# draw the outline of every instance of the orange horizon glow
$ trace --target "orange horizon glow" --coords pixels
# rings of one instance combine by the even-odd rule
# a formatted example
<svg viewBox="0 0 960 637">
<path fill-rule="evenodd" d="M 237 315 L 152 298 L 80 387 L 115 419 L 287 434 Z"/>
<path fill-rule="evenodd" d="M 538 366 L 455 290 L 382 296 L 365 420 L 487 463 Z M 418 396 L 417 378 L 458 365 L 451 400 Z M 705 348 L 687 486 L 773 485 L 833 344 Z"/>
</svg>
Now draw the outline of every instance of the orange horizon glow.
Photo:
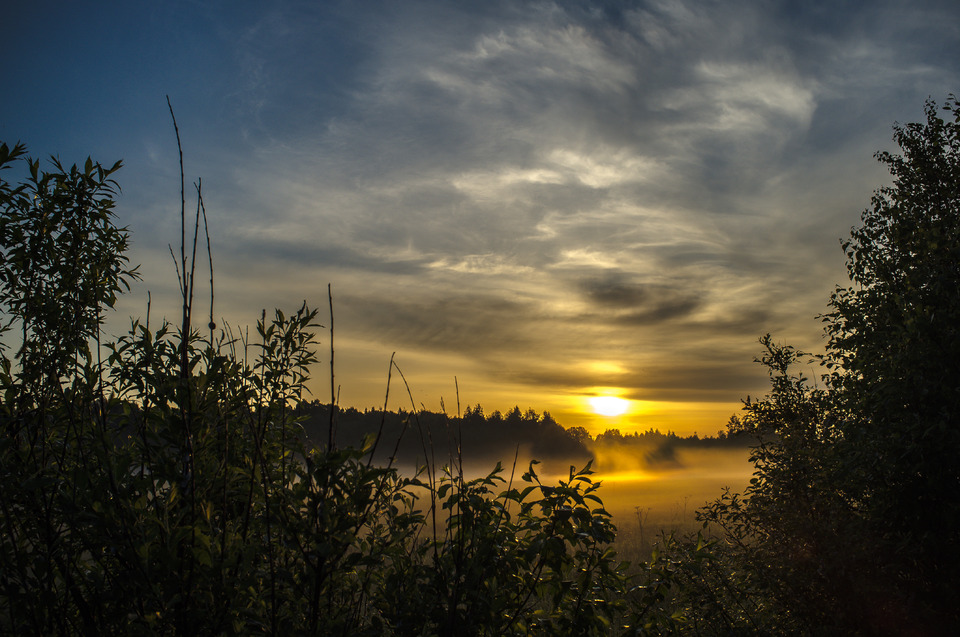
<svg viewBox="0 0 960 637">
<path fill-rule="evenodd" d="M 487 378 L 476 370 L 474 360 L 458 355 L 439 356 L 435 353 L 405 351 L 397 355 L 413 396 L 413 403 L 395 372 L 389 396 L 388 408 L 410 410 L 415 406 L 454 416 L 479 403 L 487 416 L 496 411 L 506 414 L 516 406 L 523 412 L 530 408 L 541 414 L 548 412 L 563 428 L 582 427 L 594 437 L 609 429 L 618 429 L 623 433 L 645 432 L 651 429 L 685 435 L 713 436 L 725 429 L 730 417 L 742 410 L 741 393 L 731 393 L 727 401 L 667 400 L 633 398 L 630 387 L 603 385 L 552 389 L 518 385 L 506 385 L 497 378 Z M 342 340 L 337 353 L 337 384 L 342 387 L 340 405 L 346 407 L 382 409 L 384 403 L 389 357 L 381 347 L 358 343 L 348 337 Z M 612 397 L 625 401 L 628 408 L 620 415 L 603 415 L 592 407 L 591 398 Z M 312 382 L 313 396 L 323 401 L 330 400 L 329 377 L 320 366 L 316 377 Z M 612 371 L 613 364 L 588 363 L 591 370 Z M 759 386 L 742 394 L 760 393 L 768 380 L 758 376 Z M 451 368 L 459 371 L 456 384 L 452 374 L 447 373 Z"/>
</svg>

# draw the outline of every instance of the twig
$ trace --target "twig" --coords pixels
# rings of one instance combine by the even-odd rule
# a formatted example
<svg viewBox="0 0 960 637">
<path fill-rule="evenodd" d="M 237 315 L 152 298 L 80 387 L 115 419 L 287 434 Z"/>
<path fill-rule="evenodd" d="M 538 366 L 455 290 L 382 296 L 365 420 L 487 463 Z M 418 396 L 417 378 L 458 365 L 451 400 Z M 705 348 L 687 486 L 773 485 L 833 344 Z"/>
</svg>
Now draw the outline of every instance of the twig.
<svg viewBox="0 0 960 637">
<path fill-rule="evenodd" d="M 331 395 L 331 403 L 328 433 L 328 451 L 333 451 L 335 438 L 335 415 L 338 397 L 335 388 L 334 355 L 334 317 L 332 295 L 332 286 L 328 282 L 328 296 L 330 312 L 330 373 Z"/>
<path fill-rule="evenodd" d="M 192 324 L 192 306 L 195 287 L 195 277 L 196 253 L 199 230 L 199 223 L 201 211 L 202 198 L 201 191 L 202 182 L 198 178 L 198 182 L 195 186 L 198 196 L 194 235 L 191 258 L 190 260 L 191 266 L 189 280 L 189 291 L 187 307 L 188 314 L 187 321 L 188 326 Z"/>
<path fill-rule="evenodd" d="M 178 278 L 182 277 L 181 291 L 185 290 L 186 286 L 186 273 L 185 268 L 186 264 L 185 249 L 185 184 L 183 164 L 183 155 L 179 131 L 175 116 L 169 96 L 166 96 L 168 106 L 174 126 L 177 143 L 179 159 L 181 190 L 181 261 L 183 268 L 182 275 L 178 267 Z M 186 298 L 183 302 L 186 303 Z"/>
<path fill-rule="evenodd" d="M 216 323 L 214 319 L 214 270 L 208 222 L 202 197 L 199 187 L 198 188 L 198 197 L 203 220 L 210 273 L 210 307 L 208 327 L 210 331 L 211 346 L 213 341 L 213 333 L 216 328 Z"/>
<path fill-rule="evenodd" d="M 461 409 L 460 398 L 459 393 L 458 380 L 456 376 L 454 376 L 456 394 L 457 404 L 457 414 L 458 418 L 461 417 Z"/>
<path fill-rule="evenodd" d="M 187 279 L 185 247 L 185 198 L 183 156 L 181 142 L 175 116 L 169 96 L 166 97 L 174 127 L 177 141 L 181 183 L 181 226 L 180 263 L 177 269 L 180 278 L 183 303 L 183 314 L 181 327 L 180 356 L 180 408 L 181 420 L 184 430 L 186 452 L 183 462 L 183 469 L 187 474 L 184 481 L 189 487 L 190 497 L 190 522 L 191 526 L 190 547 L 194 547 L 195 539 L 196 491 L 193 442 L 191 429 L 190 404 L 189 361 L 188 351 L 190 334 L 188 298 L 189 292 L 189 283 Z M 193 561 L 188 565 L 187 588 L 184 592 L 186 603 L 177 622 L 183 621 L 189 611 L 190 590 L 192 586 L 193 570 Z M 181 565 L 184 558 L 181 554 Z"/>
<path fill-rule="evenodd" d="M 177 276 L 178 284 L 182 298 L 185 296 L 185 291 L 183 286 L 183 282 L 181 278 L 180 269 L 179 264 L 175 255 L 172 249 L 172 245 L 168 243 L 168 248 L 172 259 L 174 263 Z"/>
<path fill-rule="evenodd" d="M 388 374 L 384 404 L 381 414 L 381 420 L 377 435 L 370 453 L 367 464 L 368 468 L 371 465 L 373 458 L 382 437 L 385 424 L 392 375 L 392 371 L 394 363 L 395 352 L 392 352 L 388 368 Z M 394 457 L 399 449 L 399 441 L 398 439 L 396 448 L 394 451 Z M 391 457 L 387 468 L 389 469 L 393 462 L 393 457 Z"/>
</svg>

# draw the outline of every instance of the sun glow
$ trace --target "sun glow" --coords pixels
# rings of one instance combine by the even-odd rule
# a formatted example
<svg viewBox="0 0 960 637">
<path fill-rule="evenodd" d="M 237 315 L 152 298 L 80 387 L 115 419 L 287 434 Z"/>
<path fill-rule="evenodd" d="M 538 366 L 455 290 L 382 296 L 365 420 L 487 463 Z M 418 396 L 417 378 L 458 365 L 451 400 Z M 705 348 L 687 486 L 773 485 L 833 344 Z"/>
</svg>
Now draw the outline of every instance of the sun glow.
<svg viewBox="0 0 960 637">
<path fill-rule="evenodd" d="M 630 401 L 625 399 L 613 396 L 596 396 L 588 399 L 591 407 L 596 414 L 610 417 L 622 415 L 629 409 Z"/>
</svg>

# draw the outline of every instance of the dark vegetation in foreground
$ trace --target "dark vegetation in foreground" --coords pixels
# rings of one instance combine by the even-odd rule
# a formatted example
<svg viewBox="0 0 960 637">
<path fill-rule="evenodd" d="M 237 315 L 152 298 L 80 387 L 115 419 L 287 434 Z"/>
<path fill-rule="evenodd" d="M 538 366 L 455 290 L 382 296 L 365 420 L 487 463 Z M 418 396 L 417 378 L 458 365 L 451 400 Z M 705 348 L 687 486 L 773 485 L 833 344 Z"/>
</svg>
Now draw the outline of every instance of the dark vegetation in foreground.
<svg viewBox="0 0 960 637">
<path fill-rule="evenodd" d="M 433 431 L 416 411 L 401 419 L 402 436 L 387 437 L 382 427 L 356 447 L 338 445 L 339 414 L 327 411 L 326 443 L 308 447 L 300 410 L 309 366 L 317 360 L 317 312 L 306 307 L 260 319 L 255 339 L 244 343 L 214 325 L 212 284 L 209 322 L 194 312 L 197 248 L 206 225 L 200 192 L 191 236 L 186 214 L 177 265 L 184 310 L 178 324 L 133 321 L 128 334 L 100 346 L 101 317 L 136 274 L 124 257 L 128 232 L 113 225 L 114 167 L 93 163 L 45 172 L 18 146 L 0 145 L 0 170 L 23 161 L 29 175 L 16 186 L 0 179 L 0 302 L 8 319 L 0 373 L 0 628 L 4 634 L 319 634 L 326 635 L 941 634 L 956 626 L 960 541 L 960 206 L 960 104 L 951 96 L 945 122 L 931 101 L 925 123 L 894 127 L 903 155 L 879 154 L 895 180 L 878 192 L 845 246 L 852 286 L 835 290 L 824 318 L 828 343 L 817 385 L 792 370 L 806 356 L 765 336 L 760 361 L 771 372 L 771 393 L 747 402 L 729 431 L 756 436 L 754 477 L 744 494 L 725 493 L 697 516 L 720 536 L 663 536 L 648 560 L 630 565 L 620 562 L 612 545 L 616 533 L 587 467 L 554 484 L 542 484 L 533 463 L 468 480 L 455 455 L 447 466 L 431 457 Z M 377 454 L 412 437 L 428 460 L 415 476 L 403 476 Z M 447 419 L 451 431 L 464 432 L 467 416 Z"/>
</svg>

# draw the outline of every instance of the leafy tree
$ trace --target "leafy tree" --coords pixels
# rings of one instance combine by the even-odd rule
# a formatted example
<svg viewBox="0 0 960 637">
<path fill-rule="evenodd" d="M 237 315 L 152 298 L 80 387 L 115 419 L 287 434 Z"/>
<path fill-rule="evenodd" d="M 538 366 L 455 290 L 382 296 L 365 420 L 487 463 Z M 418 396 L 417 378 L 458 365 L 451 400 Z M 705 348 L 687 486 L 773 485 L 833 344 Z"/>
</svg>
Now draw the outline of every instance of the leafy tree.
<svg viewBox="0 0 960 637">
<path fill-rule="evenodd" d="M 75 371 L 91 339 L 98 339 L 103 310 L 113 307 L 121 291 L 128 289 L 130 281 L 137 278 L 136 269 L 129 269 L 124 253 L 128 243 L 128 232 L 112 223 L 116 183 L 111 177 L 121 166 L 120 162 L 106 168 L 88 159 L 82 168 L 75 165 L 66 170 L 56 158 L 52 159 L 53 171 L 40 171 L 40 161 L 27 159 L 24 145 L 0 144 L 0 170 L 10 169 L 18 160 L 27 163 L 28 178 L 16 187 L 0 179 L 0 300 L 10 317 L 20 325 L 19 376 L 31 390 L 33 399 L 47 399 L 69 371 Z"/>
<path fill-rule="evenodd" d="M 761 443 L 752 451 L 755 474 L 743 496 L 728 493 L 699 514 L 706 525 L 722 529 L 729 547 L 710 563 L 767 603 L 767 609 L 750 621 L 777 616 L 796 632 L 826 634 L 937 634 L 960 623 L 955 601 L 960 589 L 956 575 L 960 560 L 960 300 L 960 104 L 953 95 L 941 110 L 932 100 L 925 103 L 926 122 L 894 126 L 894 137 L 903 154 L 877 153 L 893 177 L 892 185 L 877 190 L 859 226 L 843 244 L 852 286 L 836 288 L 824 318 L 827 341 L 822 388 L 816 388 L 794 368 L 806 358 L 791 348 L 762 339 L 766 351 L 760 360 L 771 372 L 772 391 L 765 399 L 745 401 L 744 414 L 731 422 L 731 431 L 758 434 Z M 710 618 L 717 627 L 736 610 L 721 605 Z"/>
<path fill-rule="evenodd" d="M 864 514 L 881 533 L 899 574 L 922 586 L 925 595 L 941 598 L 940 606 L 959 594 L 955 567 L 960 564 L 960 374 L 960 104 L 953 95 L 941 110 L 932 100 L 925 105 L 926 122 L 895 126 L 895 138 L 903 154 L 877 153 L 893 177 L 893 185 L 877 190 L 860 226 L 844 244 L 852 287 L 838 289 L 831 298 L 831 310 L 825 317 L 829 342 L 828 363 L 837 366 L 829 381 L 843 399 L 842 440 L 845 461 L 853 467 L 850 476 Z"/>
<path fill-rule="evenodd" d="M 567 434 L 578 443 L 583 445 L 591 441 L 592 437 L 587 429 L 581 426 L 574 426 L 566 430 Z"/>
</svg>

